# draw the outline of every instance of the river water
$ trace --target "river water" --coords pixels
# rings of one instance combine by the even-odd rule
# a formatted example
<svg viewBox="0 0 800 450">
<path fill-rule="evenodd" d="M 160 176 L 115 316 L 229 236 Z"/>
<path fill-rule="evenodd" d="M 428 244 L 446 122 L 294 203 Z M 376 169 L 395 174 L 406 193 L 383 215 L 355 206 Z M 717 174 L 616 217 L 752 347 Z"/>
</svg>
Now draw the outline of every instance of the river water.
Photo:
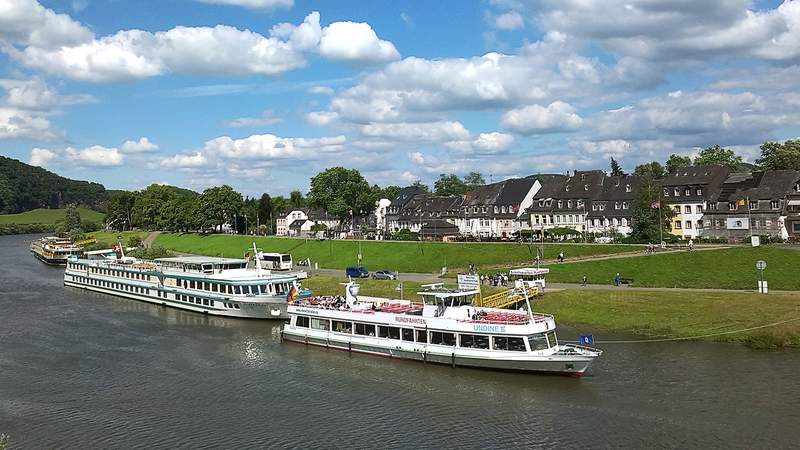
<svg viewBox="0 0 800 450">
<path fill-rule="evenodd" d="M 13 448 L 346 448 L 451 447 L 474 448 L 520 447 L 641 448 L 777 448 L 796 446 L 800 435 L 800 351 L 755 351 L 738 345 L 696 342 L 605 346 L 605 354 L 582 379 L 482 371 L 384 359 L 280 342 L 280 323 L 213 318 L 62 286 L 63 269 L 47 267 L 35 260 L 26 247 L 31 236 L 0 236 L 0 432 L 8 434 Z M 579 331 L 561 327 L 561 339 L 574 339 Z"/>
</svg>

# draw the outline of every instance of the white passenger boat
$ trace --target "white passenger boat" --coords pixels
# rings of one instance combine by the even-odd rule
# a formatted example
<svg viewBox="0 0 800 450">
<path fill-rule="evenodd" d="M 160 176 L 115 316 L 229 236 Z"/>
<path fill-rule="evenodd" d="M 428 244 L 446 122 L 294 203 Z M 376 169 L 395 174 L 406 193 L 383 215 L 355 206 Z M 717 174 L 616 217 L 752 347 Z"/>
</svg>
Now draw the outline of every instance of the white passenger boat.
<svg viewBox="0 0 800 450">
<path fill-rule="evenodd" d="M 43 237 L 31 242 L 30 250 L 36 258 L 45 263 L 51 265 L 58 265 L 62 266 L 66 264 L 69 257 L 80 255 L 84 252 L 81 247 L 74 245 L 70 239 L 55 237 Z"/>
<path fill-rule="evenodd" d="M 472 306 L 478 290 L 448 290 L 437 284 L 419 293 L 425 303 L 358 296 L 358 285 L 351 281 L 346 286 L 344 297 L 310 297 L 291 301 L 288 308 L 290 322 L 283 327 L 283 338 L 289 341 L 341 350 L 457 366 L 582 376 L 595 358 L 602 354 L 602 350 L 571 344 L 559 344 L 556 335 L 556 324 L 552 315 L 533 313 L 529 304 L 526 312 Z M 516 289 L 524 289 L 520 284 Z"/>
<path fill-rule="evenodd" d="M 99 260 L 80 259 L 72 256 L 68 261 L 64 277 L 65 285 L 206 314 L 242 318 L 273 319 L 287 319 L 287 298 L 300 294 L 295 275 L 290 273 L 274 274 L 245 259 L 238 259 L 195 256 L 160 258 L 148 262 L 125 256 L 117 245 L 117 257 Z"/>
</svg>

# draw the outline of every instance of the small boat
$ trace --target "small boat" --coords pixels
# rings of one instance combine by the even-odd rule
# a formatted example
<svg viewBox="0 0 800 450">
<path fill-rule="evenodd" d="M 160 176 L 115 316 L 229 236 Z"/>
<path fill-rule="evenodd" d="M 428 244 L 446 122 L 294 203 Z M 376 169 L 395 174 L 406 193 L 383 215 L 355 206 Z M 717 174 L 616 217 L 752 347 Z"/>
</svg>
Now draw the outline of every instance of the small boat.
<svg viewBox="0 0 800 450">
<path fill-rule="evenodd" d="M 114 246 L 115 256 L 101 259 L 79 259 L 76 255 L 69 258 L 64 276 L 64 285 L 211 315 L 241 318 L 270 319 L 287 319 L 287 297 L 307 297 L 312 294 L 306 289 L 301 289 L 294 274 L 290 273 L 275 274 L 261 268 L 255 261 L 244 259 L 192 256 L 158 258 L 152 261 L 140 260 L 125 255 L 120 244 Z"/>
<path fill-rule="evenodd" d="M 558 343 L 554 316 L 532 312 L 526 289 L 521 282 L 509 292 L 527 303 L 527 312 L 474 306 L 473 302 L 480 294 L 478 290 L 446 289 L 441 284 L 429 285 L 427 289 L 418 293 L 423 299 L 423 303 L 414 303 L 410 301 L 358 296 L 359 285 L 350 280 L 345 286 L 345 296 L 297 298 L 289 302 L 288 311 L 291 320 L 283 327 L 282 336 L 287 341 L 347 351 L 456 366 L 578 376 L 583 375 L 594 360 L 602 354 L 601 350 L 579 345 Z"/>
<path fill-rule="evenodd" d="M 81 247 L 72 243 L 71 239 L 65 238 L 54 237 L 43 237 L 32 242 L 31 241 L 30 250 L 36 258 L 48 265 L 65 266 L 69 257 L 82 255 L 83 251 Z"/>
</svg>

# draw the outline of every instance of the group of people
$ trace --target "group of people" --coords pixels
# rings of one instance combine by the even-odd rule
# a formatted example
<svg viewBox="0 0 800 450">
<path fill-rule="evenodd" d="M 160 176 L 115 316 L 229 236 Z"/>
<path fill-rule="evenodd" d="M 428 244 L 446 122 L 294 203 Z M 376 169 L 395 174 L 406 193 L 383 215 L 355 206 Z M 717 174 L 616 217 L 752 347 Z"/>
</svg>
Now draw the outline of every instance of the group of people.
<svg viewBox="0 0 800 450">
<path fill-rule="evenodd" d="M 497 273 L 493 275 L 481 275 L 480 279 L 482 284 L 496 287 L 501 286 L 508 286 L 509 280 L 509 276 L 505 273 Z"/>
<path fill-rule="evenodd" d="M 346 304 L 346 299 L 342 296 L 313 296 L 315 297 L 304 298 L 300 299 L 300 298 L 294 300 L 293 304 L 300 306 L 322 306 L 331 309 L 342 309 Z"/>
</svg>

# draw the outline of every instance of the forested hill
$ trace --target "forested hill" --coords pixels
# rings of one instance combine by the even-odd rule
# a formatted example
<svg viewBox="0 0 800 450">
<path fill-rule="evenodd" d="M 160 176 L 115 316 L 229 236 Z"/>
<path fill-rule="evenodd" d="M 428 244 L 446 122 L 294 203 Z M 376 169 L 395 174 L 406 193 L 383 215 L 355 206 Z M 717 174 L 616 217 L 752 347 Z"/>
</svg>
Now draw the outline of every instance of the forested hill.
<svg viewBox="0 0 800 450">
<path fill-rule="evenodd" d="M 78 204 L 101 210 L 105 209 L 109 196 L 108 192 L 102 184 L 68 179 L 36 166 L 32 166 L 11 158 L 0 156 L 0 214 L 18 213 L 38 208 L 57 208 L 69 204 Z"/>
</svg>

